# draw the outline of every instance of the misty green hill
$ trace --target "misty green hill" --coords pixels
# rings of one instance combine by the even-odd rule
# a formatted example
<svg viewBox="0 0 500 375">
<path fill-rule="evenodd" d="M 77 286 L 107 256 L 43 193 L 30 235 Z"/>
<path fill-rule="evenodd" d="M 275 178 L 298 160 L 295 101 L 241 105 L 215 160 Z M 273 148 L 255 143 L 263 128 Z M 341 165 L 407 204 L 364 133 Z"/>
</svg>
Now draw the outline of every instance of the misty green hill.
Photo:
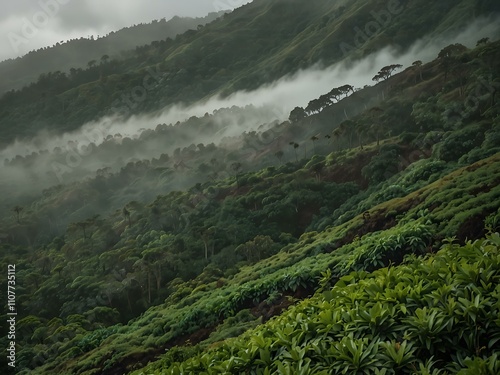
<svg viewBox="0 0 500 375">
<path fill-rule="evenodd" d="M 113 60 L 101 65 L 92 66 L 85 70 L 74 70 L 71 74 L 59 73 L 44 74 L 37 82 L 19 91 L 6 94 L 0 100 L 0 139 L 3 146 L 15 138 L 28 139 L 44 128 L 59 133 L 76 129 L 87 122 L 106 115 L 121 115 L 126 117 L 136 113 L 150 112 L 178 102 L 191 103 L 217 93 L 226 95 L 235 91 L 251 89 L 317 63 L 328 65 L 350 58 L 360 58 L 389 45 L 404 50 L 426 35 L 435 37 L 447 32 L 461 30 L 477 17 L 490 15 L 499 10 L 497 2 L 492 0 L 473 1 L 469 0 L 436 2 L 428 0 L 408 1 L 338 1 L 316 0 L 312 1 L 257 0 L 198 30 L 191 30 L 173 40 L 164 40 L 136 49 L 135 53 L 121 60 Z"/>
<path fill-rule="evenodd" d="M 121 59 L 137 47 L 150 44 L 155 41 L 173 38 L 177 35 L 211 22 L 223 13 L 212 13 L 202 18 L 175 17 L 167 21 L 165 17 L 148 24 L 141 24 L 128 27 L 95 39 L 80 38 L 61 42 L 51 47 L 42 48 L 31 52 L 19 58 L 6 60 L 0 63 L 0 95 L 11 90 L 16 90 L 37 81 L 39 74 L 59 71 L 69 73 L 71 69 L 78 69 L 87 68 L 89 62 L 94 61 L 98 64 L 110 59 Z M 108 57 L 103 59 L 103 55 Z"/>
</svg>

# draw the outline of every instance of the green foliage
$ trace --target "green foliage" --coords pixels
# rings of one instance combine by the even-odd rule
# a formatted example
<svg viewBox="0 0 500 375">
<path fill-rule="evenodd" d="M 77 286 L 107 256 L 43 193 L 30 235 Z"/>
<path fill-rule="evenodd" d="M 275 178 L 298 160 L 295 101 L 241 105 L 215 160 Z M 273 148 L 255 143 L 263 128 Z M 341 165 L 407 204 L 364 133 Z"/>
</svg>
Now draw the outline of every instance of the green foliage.
<svg viewBox="0 0 500 375">
<path fill-rule="evenodd" d="M 458 161 L 460 157 L 481 144 L 484 139 L 484 131 L 482 131 L 481 126 L 473 126 L 464 128 L 457 132 L 446 134 L 442 143 L 437 146 L 434 151 L 437 158 L 446 162 Z"/>
<path fill-rule="evenodd" d="M 270 236 L 263 236 L 259 235 L 252 240 L 245 243 L 237 247 L 234 251 L 244 254 L 248 262 L 253 262 L 260 261 L 261 259 L 266 258 L 274 254 L 278 249 L 278 248 Z"/>
<path fill-rule="evenodd" d="M 370 374 L 377 373 L 394 374 L 413 374 L 417 368 L 421 374 L 436 374 L 452 368 L 460 374 L 496 374 L 498 370 L 498 352 L 494 344 L 500 337 L 500 328 L 496 322 L 499 314 L 498 292 L 490 282 L 500 276 L 500 236 L 494 233 L 490 238 L 461 246 L 447 245 L 437 254 L 427 259 L 418 259 L 406 265 L 382 269 L 371 274 L 356 272 L 342 278 L 327 294 L 320 293 L 290 309 L 282 316 L 235 339 L 226 341 L 216 348 L 208 350 L 180 363 L 173 364 L 162 370 L 162 374 L 191 373 L 214 373 L 222 370 L 233 373 L 244 371 L 259 373 L 321 373 L 329 368 L 344 373 Z M 464 370 L 456 369 L 456 358 L 463 358 Z M 488 269 L 487 274 L 481 273 L 481 269 Z M 440 358 L 439 362 L 427 359 Z M 481 320 L 481 327 L 474 323 Z M 473 281 L 470 274 L 477 275 Z"/>
<path fill-rule="evenodd" d="M 444 69 L 435 62 L 421 66 L 419 78 L 410 69 L 375 86 L 359 90 L 344 98 L 332 89 L 333 103 L 305 121 L 265 124 L 266 131 L 252 131 L 216 144 L 200 145 L 198 139 L 211 136 L 252 116 L 260 124 L 257 108 L 228 108 L 174 125 L 161 124 L 133 139 L 116 135 L 93 147 L 83 164 L 64 175 L 71 183 L 45 189 L 40 197 L 25 196 L 5 183 L 0 186 L 6 197 L 0 237 L 3 264 L 17 263 L 22 284 L 17 293 L 24 316 L 18 323 L 20 365 L 27 374 L 127 372 L 142 365 L 136 361 L 160 356 L 168 348 L 164 362 L 150 367 L 158 374 L 168 367 L 175 373 L 285 373 L 326 374 L 332 371 L 373 374 L 434 374 L 495 371 L 498 322 L 490 317 L 498 311 L 496 248 L 484 255 L 481 246 L 466 242 L 498 229 L 498 119 L 495 98 L 490 91 L 479 96 L 476 107 L 467 105 L 474 96 L 473 79 L 481 83 L 487 71 L 495 88 L 498 43 L 464 54 L 472 79 L 465 80 L 452 71 L 443 87 Z M 4 97 L 13 111 L 5 121 L 30 111 L 49 122 L 61 115 L 71 129 L 141 82 L 146 65 L 159 63 L 167 83 L 158 87 L 136 112 L 181 99 L 190 102 L 217 90 L 248 89 L 324 57 L 331 63 L 340 57 L 330 47 L 360 22 L 358 16 L 380 10 L 378 5 L 355 0 L 344 8 L 322 0 L 316 9 L 303 1 L 293 5 L 264 1 L 253 3 L 206 28 L 140 49 L 120 66 L 128 71 L 128 76 L 103 74 L 103 80 L 97 82 L 96 71 L 89 68 L 86 84 L 67 89 L 68 80 L 59 74 L 44 77 L 37 88 L 53 85 L 55 97 L 46 98 L 41 109 L 37 98 L 16 107 L 16 99 L 37 94 L 35 88 Z M 455 3 L 424 1 L 430 11 L 422 15 L 421 6 L 408 3 L 403 16 L 395 18 L 389 28 L 409 22 L 416 27 L 438 23 Z M 54 150 L 6 160 L 6 167 L 15 170 L 67 159 L 72 150 Z M 446 236 L 455 236 L 464 248 L 452 245 L 435 257 L 430 257 Z M 359 110 L 383 96 L 379 115 Z M 414 38 L 404 27 L 394 37 L 407 43 Z M 87 178 L 94 164 L 114 164 Z M 375 35 L 364 47 L 375 48 L 381 39 Z M 314 298 L 295 305 L 319 287 Z M 69 104 L 70 118 L 59 110 Z M 247 42 L 226 34 L 227 28 Z M 459 6 L 472 9 L 472 2 L 465 1 Z"/>
<path fill-rule="evenodd" d="M 378 183 L 386 180 L 390 177 L 398 172 L 399 162 L 399 157 L 400 149 L 395 145 L 384 146 L 381 147 L 379 154 L 373 157 L 370 162 L 362 170 L 363 176 L 372 183 Z"/>
<path fill-rule="evenodd" d="M 405 175 L 401 179 L 401 184 L 406 187 L 411 187 L 420 186 L 433 182 L 443 175 L 445 171 L 447 171 L 448 167 L 447 162 L 440 160 L 420 160 L 422 161 L 417 161 L 411 165 Z"/>
<path fill-rule="evenodd" d="M 487 217 L 486 217 L 485 221 L 485 225 L 486 229 L 492 232 L 495 232 L 500 230 L 500 209 L 498 209 L 498 210 Z"/>
<path fill-rule="evenodd" d="M 43 59 L 42 70 L 35 70 L 43 74 L 38 81 L 16 92 L 8 92 L 1 100 L 4 108 L 1 125 L 3 141 L 14 140 L 13 129 L 19 129 L 20 135 L 28 138 L 39 130 L 38 115 L 42 115 L 44 124 L 50 124 L 51 128 L 63 131 L 75 130 L 85 123 L 113 111 L 127 115 L 160 109 L 163 105 L 181 102 L 193 102 L 216 92 L 226 95 L 239 90 L 250 90 L 320 61 L 327 65 L 336 63 L 347 57 L 360 58 L 387 45 L 386 35 L 393 35 L 392 43 L 406 49 L 419 38 L 430 33 L 439 35 L 445 25 L 461 24 L 461 17 L 454 11 L 456 3 L 437 4 L 429 0 L 422 0 L 418 3 L 405 2 L 404 12 L 397 12 L 384 32 L 377 32 L 366 40 L 346 40 L 344 36 L 360 25 L 378 24 L 373 18 L 373 14 L 381 11 L 379 4 L 367 4 L 359 0 L 341 6 L 327 1 L 318 1 L 313 8 L 299 2 L 287 7 L 277 3 L 248 6 L 243 10 L 219 19 L 198 30 L 190 30 L 172 39 L 161 40 L 144 45 L 152 37 L 138 40 L 134 37 L 119 38 L 119 33 L 96 41 L 80 40 L 58 46 L 53 53 L 68 50 L 64 55 L 87 56 L 71 65 L 55 65 L 53 61 L 61 60 L 41 51 L 23 60 L 28 66 L 33 66 L 32 58 Z M 128 96 L 144 79 L 148 68 L 159 69 L 163 76 L 158 86 L 149 91 L 146 100 L 129 105 L 122 98 Z M 126 41 L 115 49 L 120 52 L 130 46 L 129 39 L 141 45 L 117 58 L 103 59 L 107 40 Z M 466 1 L 463 6 L 467 14 L 490 14 L 487 7 L 475 7 Z M 154 35 L 166 35 L 165 29 L 169 26 L 163 20 L 148 26 L 155 30 Z M 186 30 L 176 24 L 182 21 L 173 19 L 175 31 Z M 10 61 L 5 64 L 9 71 L 16 65 L 16 61 Z M 194 21 L 202 24 L 214 18 L 215 13 L 206 20 Z M 424 15 L 419 12 L 423 6 L 430 11 Z M 72 65 L 73 69 L 69 75 L 65 73 Z M 135 28 L 148 28 L 141 24 Z M 167 33 L 177 34 L 170 29 Z"/>
<path fill-rule="evenodd" d="M 118 331 L 119 326 L 112 326 L 114 327 L 105 328 L 96 330 L 86 335 L 80 340 L 75 345 L 83 352 L 87 352 L 101 345 L 104 340 Z"/>
<path fill-rule="evenodd" d="M 438 101 L 440 99 L 436 96 L 431 96 L 425 100 L 419 101 L 413 105 L 412 116 L 419 127 L 421 131 L 426 131 L 439 130 L 443 129 L 443 125 L 442 112 L 445 110 L 442 107 L 443 104 Z"/>
</svg>

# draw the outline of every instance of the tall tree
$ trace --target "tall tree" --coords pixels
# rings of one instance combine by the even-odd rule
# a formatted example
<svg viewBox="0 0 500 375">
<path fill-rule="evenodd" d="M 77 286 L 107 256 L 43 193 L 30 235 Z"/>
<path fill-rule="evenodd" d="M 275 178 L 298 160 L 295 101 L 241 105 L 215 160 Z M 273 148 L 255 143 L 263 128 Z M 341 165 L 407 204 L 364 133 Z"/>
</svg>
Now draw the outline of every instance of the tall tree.
<svg viewBox="0 0 500 375">
<path fill-rule="evenodd" d="M 340 86 L 338 89 L 340 93 L 346 97 L 350 94 L 348 93 L 354 93 L 354 87 L 350 85 L 346 84 L 347 85 Z"/>
<path fill-rule="evenodd" d="M 466 51 L 467 51 L 467 47 L 459 43 L 449 45 L 441 50 L 438 55 L 438 59 L 440 60 L 440 67 L 444 70 L 445 76 L 445 82 L 447 81 L 449 73 L 453 67 L 457 64 L 458 60 L 457 57 Z"/>
<path fill-rule="evenodd" d="M 354 130 L 356 134 L 358 139 L 358 143 L 360 150 L 363 150 L 363 136 L 366 131 L 366 128 L 364 123 L 360 121 L 355 124 Z"/>
<path fill-rule="evenodd" d="M 339 125 L 340 131 L 342 134 L 348 136 L 349 149 L 350 148 L 352 148 L 352 139 L 355 132 L 356 124 L 353 120 L 345 120 Z"/>
<path fill-rule="evenodd" d="M 339 101 L 341 94 L 339 88 L 334 88 L 327 94 L 330 101 L 334 103 Z"/>
<path fill-rule="evenodd" d="M 20 214 L 23 210 L 23 207 L 22 207 L 18 205 L 16 205 L 13 209 L 13 210 L 16 214 L 16 220 L 19 225 L 20 223 Z"/>
<path fill-rule="evenodd" d="M 324 103 L 321 99 L 317 98 L 318 99 L 314 99 L 309 102 L 308 105 L 305 110 L 309 115 L 314 114 L 320 113 L 323 107 L 324 107 Z"/>
<path fill-rule="evenodd" d="M 340 138 L 341 138 L 343 134 L 343 130 L 340 126 L 333 130 L 332 135 L 336 142 L 338 146 L 338 150 L 340 150 Z"/>
<path fill-rule="evenodd" d="M 382 126 L 380 120 L 380 118 L 384 111 L 381 108 L 377 107 L 372 107 L 368 112 L 369 116 L 371 119 L 372 124 L 370 128 L 371 128 L 374 133 L 376 137 L 377 147 L 379 147 L 380 143 L 380 134 L 382 130 Z"/>
<path fill-rule="evenodd" d="M 417 77 L 417 74 L 421 82 L 423 80 L 422 73 L 422 64 L 423 64 L 421 60 L 417 60 L 412 63 L 412 65 L 414 68 L 416 72 L 416 73 L 415 77 Z M 417 78 L 415 78 L 415 81 L 416 82 L 417 82 Z"/>
<path fill-rule="evenodd" d="M 390 64 L 392 65 L 384 66 L 382 69 L 381 67 L 380 71 L 371 79 L 378 82 L 380 80 L 385 80 L 391 77 L 395 70 L 402 68 L 402 64 Z"/>
<path fill-rule="evenodd" d="M 312 142 L 313 146 L 313 150 L 314 154 L 316 154 L 316 150 L 315 145 L 316 141 L 320 140 L 319 139 L 318 135 L 315 135 L 310 138 L 310 139 Z"/>
<path fill-rule="evenodd" d="M 295 107 L 291 112 L 289 116 L 289 121 L 292 123 L 296 123 L 298 122 L 306 117 L 307 117 L 306 112 L 302 107 Z"/>
</svg>

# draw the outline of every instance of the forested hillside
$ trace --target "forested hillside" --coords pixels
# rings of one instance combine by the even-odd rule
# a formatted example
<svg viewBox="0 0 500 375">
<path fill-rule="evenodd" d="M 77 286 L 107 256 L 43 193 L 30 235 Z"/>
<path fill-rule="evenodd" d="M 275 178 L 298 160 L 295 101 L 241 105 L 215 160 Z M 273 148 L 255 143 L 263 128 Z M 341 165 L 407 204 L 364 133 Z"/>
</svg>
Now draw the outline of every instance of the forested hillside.
<svg viewBox="0 0 500 375">
<path fill-rule="evenodd" d="M 471 49 L 449 35 L 430 60 L 401 64 L 392 54 L 390 63 L 378 66 L 370 84 L 360 87 L 339 75 L 325 92 L 293 108 L 285 117 L 270 106 L 248 105 L 223 107 L 200 116 L 187 112 L 184 121 L 157 124 L 155 115 L 143 112 L 181 101 L 194 102 L 217 92 L 226 95 L 255 88 L 320 61 L 327 65 L 349 58 L 350 62 L 397 42 L 403 56 L 411 55 L 410 45 L 418 39 L 463 28 L 471 14 L 495 17 L 496 1 L 400 1 L 393 21 L 344 56 L 333 48 L 348 42 L 345 30 L 365 25 L 371 12 L 389 9 L 383 2 L 279 1 L 252 2 L 199 29 L 143 48 L 144 55 L 128 55 L 107 70 L 107 62 L 80 72 L 78 80 L 54 73 L 41 82 L 0 98 L 5 145 L 31 151 L 6 158 L 0 170 L 0 232 L 1 268 L 16 264 L 17 374 L 424 374 L 497 375 L 500 370 L 500 253 L 500 44 L 497 25 L 490 35 L 479 35 Z M 44 122 L 55 137 L 113 109 L 112 97 L 139 84 L 148 66 L 165 73 L 146 98 L 125 114 L 137 128 L 135 136 L 109 130 L 109 135 L 86 124 L 87 138 L 66 136 L 66 147 L 43 148 L 39 138 L 27 143 L 10 144 L 15 137 L 30 139 Z M 3 313 L 0 325 L 6 331 L 8 316 Z M 37 96 L 50 86 L 52 91 L 42 99 Z M 1 347 L 9 347 L 7 336 L 2 336 Z M 21 109 L 19 102 L 29 99 L 29 105 Z M 7 291 L 7 281 L 3 277 L 0 287 Z M 264 97 L 271 84 L 258 91 Z M 22 116 L 25 125 L 12 126 Z"/>
<path fill-rule="evenodd" d="M 314 6 L 302 0 L 257 0 L 236 10 L 220 22 L 212 23 L 199 30 L 191 30 L 173 40 L 166 39 L 138 48 L 134 54 L 122 60 L 107 60 L 71 73 L 55 72 L 41 76 L 38 81 L 18 91 L 4 95 L 0 101 L 0 140 L 5 143 L 17 138 L 23 139 L 32 137 L 43 129 L 61 132 L 77 129 L 85 123 L 107 115 L 129 116 L 140 112 L 156 110 L 175 103 L 191 103 L 217 93 L 227 95 L 237 90 L 249 90 L 317 63 L 328 65 L 350 58 L 360 58 L 389 45 L 404 51 L 422 37 L 435 38 L 445 32 L 463 30 L 471 21 L 470 14 L 478 17 L 500 11 L 499 6 L 495 0 L 448 0 L 437 2 L 429 0 L 400 1 L 389 9 L 386 1 L 345 1 L 314 0 Z M 368 27 L 374 21 L 378 26 L 373 31 Z M 388 21 L 377 21 L 381 13 Z M 359 27 L 368 28 L 360 33 Z"/>
<path fill-rule="evenodd" d="M 169 20 L 164 19 L 156 20 L 148 24 L 140 24 L 125 28 L 97 38 L 82 37 L 78 39 L 62 41 L 53 46 L 33 51 L 21 57 L 0 62 L 0 75 L 3 79 L 0 83 L 0 95 L 12 90 L 18 90 L 39 80 L 43 80 L 44 75 L 53 72 L 58 72 L 73 76 L 80 70 L 115 60 L 120 60 L 125 56 L 140 52 L 141 47 L 167 39 L 172 39 L 188 30 L 195 30 L 200 26 L 211 22 L 223 14 L 214 12 L 203 18 L 187 18 L 175 17 Z"/>
</svg>

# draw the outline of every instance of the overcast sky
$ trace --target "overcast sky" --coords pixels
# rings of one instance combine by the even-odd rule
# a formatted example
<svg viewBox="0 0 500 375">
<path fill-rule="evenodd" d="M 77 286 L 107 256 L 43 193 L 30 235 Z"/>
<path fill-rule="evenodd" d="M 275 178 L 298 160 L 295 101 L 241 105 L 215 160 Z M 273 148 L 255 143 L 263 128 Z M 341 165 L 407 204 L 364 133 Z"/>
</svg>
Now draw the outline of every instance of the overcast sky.
<svg viewBox="0 0 500 375">
<path fill-rule="evenodd" d="M 211 12 L 226 9 L 233 9 L 251 1 L 248 0 L 16 0 L 3 2 L 0 14 L 0 61 L 21 56 L 32 50 L 47 46 L 51 46 L 58 42 L 73 38 L 103 35 L 134 24 L 150 22 L 154 19 L 164 18 L 169 19 L 176 15 L 181 16 L 201 17 Z"/>
</svg>

